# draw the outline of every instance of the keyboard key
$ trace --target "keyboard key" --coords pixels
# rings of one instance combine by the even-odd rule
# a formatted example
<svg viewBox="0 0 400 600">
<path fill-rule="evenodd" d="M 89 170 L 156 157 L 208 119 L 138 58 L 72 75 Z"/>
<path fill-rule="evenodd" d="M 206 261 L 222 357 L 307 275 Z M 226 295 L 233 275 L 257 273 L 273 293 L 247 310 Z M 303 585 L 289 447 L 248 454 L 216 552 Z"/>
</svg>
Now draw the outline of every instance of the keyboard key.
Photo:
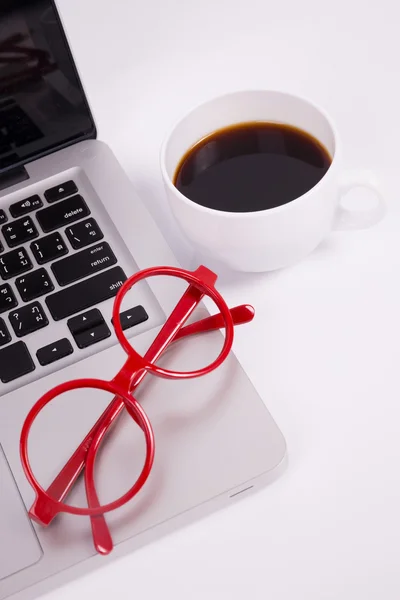
<svg viewBox="0 0 400 600">
<path fill-rule="evenodd" d="M 0 276 L 5 280 L 23 273 L 30 270 L 33 266 L 31 262 L 25 249 L 21 248 L 16 250 L 11 251 L 5 254 L 0 257 Z"/>
<path fill-rule="evenodd" d="M 94 246 L 52 264 L 51 268 L 59 284 L 64 286 L 83 278 L 94 274 L 99 271 L 103 270 L 115 264 L 117 260 L 108 243 L 102 242 Z"/>
<path fill-rule="evenodd" d="M 0 314 L 17 306 L 18 304 L 17 300 L 14 294 L 10 285 L 8 284 L 0 285 Z"/>
<path fill-rule="evenodd" d="M 79 220 L 89 215 L 90 211 L 82 197 L 79 194 L 47 208 L 37 211 L 36 216 L 40 225 L 45 233 L 52 231 L 68 224 Z"/>
<path fill-rule="evenodd" d="M 38 236 L 38 232 L 31 218 L 27 217 L 12 222 L 2 227 L 2 232 L 5 239 L 7 243 L 10 247 L 14 247 L 24 243 Z"/>
<path fill-rule="evenodd" d="M 46 200 L 50 203 L 63 199 L 76 193 L 78 189 L 75 183 L 71 180 L 57 186 L 51 188 L 44 193 Z"/>
<path fill-rule="evenodd" d="M 0 317 L 0 346 L 2 346 L 10 342 L 11 340 L 11 336 L 7 327 L 4 320 Z"/>
<path fill-rule="evenodd" d="M 0 224 L 3 224 L 7 222 L 8 220 L 8 218 L 4 210 L 0 210 Z"/>
<path fill-rule="evenodd" d="M 75 342 L 80 349 L 83 349 L 99 342 L 111 336 L 111 332 L 107 325 L 103 323 L 74 335 Z"/>
<path fill-rule="evenodd" d="M 5 348 L 0 350 L 0 378 L 3 383 L 7 383 L 35 370 L 35 366 L 28 350 L 24 342 L 20 341 Z"/>
<path fill-rule="evenodd" d="M 38 350 L 36 354 L 39 362 L 42 366 L 45 366 L 52 363 L 57 361 L 73 353 L 73 348 L 70 342 L 67 338 L 63 338 Z"/>
<path fill-rule="evenodd" d="M 38 301 L 9 313 L 9 319 L 12 326 L 17 337 L 22 337 L 38 330 L 48 325 L 48 319 L 42 307 Z"/>
<path fill-rule="evenodd" d="M 66 231 L 67 236 L 71 244 L 74 249 L 79 249 L 103 239 L 104 235 L 96 221 L 92 218 L 76 224 L 68 228 Z"/>
<path fill-rule="evenodd" d="M 38 195 L 35 195 L 15 203 L 11 205 L 9 209 L 12 217 L 17 218 L 22 216 L 35 210 L 42 207 L 43 203 L 41 199 Z"/>
<path fill-rule="evenodd" d="M 122 329 L 126 330 L 132 327 L 148 320 L 148 315 L 143 306 L 139 305 L 127 310 L 120 313 L 120 321 Z M 112 320 L 112 321 L 114 325 L 114 320 Z"/>
<path fill-rule="evenodd" d="M 54 290 L 54 286 L 47 272 L 44 268 L 42 268 L 25 275 L 17 279 L 15 283 L 19 293 L 24 302 L 28 302 L 37 298 Z"/>
<path fill-rule="evenodd" d="M 68 253 L 68 249 L 60 233 L 56 232 L 40 239 L 32 243 L 30 247 L 38 264 L 43 264 L 56 259 Z"/>
<path fill-rule="evenodd" d="M 47 297 L 46 302 L 52 316 L 56 321 L 66 318 L 115 296 L 127 278 L 121 267 L 115 267 L 100 274 L 57 292 Z"/>
<path fill-rule="evenodd" d="M 99 309 L 93 309 L 78 316 L 72 318 L 67 321 L 67 324 L 72 334 L 76 334 L 88 329 L 92 328 L 105 322 L 103 317 Z"/>
</svg>

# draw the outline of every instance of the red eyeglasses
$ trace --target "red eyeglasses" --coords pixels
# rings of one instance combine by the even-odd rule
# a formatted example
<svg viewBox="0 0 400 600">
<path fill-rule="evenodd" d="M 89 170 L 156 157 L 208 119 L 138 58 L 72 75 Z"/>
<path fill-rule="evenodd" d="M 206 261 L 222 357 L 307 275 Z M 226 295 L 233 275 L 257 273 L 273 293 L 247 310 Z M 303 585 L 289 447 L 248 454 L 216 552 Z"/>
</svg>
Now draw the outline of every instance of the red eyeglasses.
<svg viewBox="0 0 400 600">
<path fill-rule="evenodd" d="M 148 372 L 161 377 L 172 379 L 188 379 L 208 374 L 220 366 L 227 357 L 231 349 L 234 335 L 234 325 L 250 322 L 254 316 L 254 309 L 248 304 L 229 309 L 219 292 L 215 289 L 216 275 L 206 267 L 201 266 L 193 272 L 172 267 L 157 267 L 140 271 L 127 280 L 117 294 L 113 309 L 113 322 L 117 338 L 128 357 L 121 369 L 111 381 L 89 378 L 73 380 L 57 386 L 41 397 L 31 409 L 23 425 L 20 441 L 21 460 L 27 478 L 36 493 L 36 499 L 29 512 L 30 518 L 47 527 L 57 515 L 62 512 L 90 517 L 94 546 L 99 554 L 109 554 L 113 548 L 113 542 L 104 515 L 126 504 L 140 491 L 148 478 L 154 462 L 155 444 L 152 426 L 143 408 L 132 395 Z M 46 491 L 39 483 L 33 473 L 28 456 L 28 439 L 34 421 L 47 405 L 61 395 L 74 390 L 102 390 L 113 394 L 114 398 Z M 146 454 L 144 464 L 140 474 L 133 486 L 117 500 L 104 505 L 100 504 L 94 480 L 94 470 L 97 453 L 106 433 L 122 412 L 124 408 L 143 432 L 146 446 Z M 156 276 L 166 276 L 183 280 L 189 285 L 143 357 L 131 346 L 122 329 L 120 315 L 122 303 L 127 293 L 137 282 Z M 225 337 L 219 355 L 206 367 L 189 371 L 175 371 L 162 368 L 155 363 L 173 342 L 193 335 L 225 328 Z M 63 502 L 83 470 L 88 508 L 80 508 Z M 211 298 L 219 309 L 219 313 L 188 325 L 184 325 L 200 302 L 205 297 Z"/>
</svg>

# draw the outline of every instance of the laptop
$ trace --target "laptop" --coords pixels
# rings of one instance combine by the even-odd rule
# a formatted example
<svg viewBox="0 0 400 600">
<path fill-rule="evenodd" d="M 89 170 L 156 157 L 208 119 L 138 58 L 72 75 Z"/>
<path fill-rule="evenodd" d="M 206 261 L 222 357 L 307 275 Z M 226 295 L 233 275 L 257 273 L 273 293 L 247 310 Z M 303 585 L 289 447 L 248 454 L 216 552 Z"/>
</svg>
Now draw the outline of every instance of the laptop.
<svg viewBox="0 0 400 600">
<path fill-rule="evenodd" d="M 172 381 L 149 375 L 136 396 L 153 425 L 156 444 L 154 467 L 144 487 L 127 505 L 106 515 L 115 548 L 108 556 L 100 556 L 94 548 L 89 518 L 62 513 L 46 528 L 30 519 L 28 512 L 36 497 L 20 463 L 19 444 L 22 425 L 31 407 L 46 391 L 65 381 L 86 377 L 113 379 L 127 356 L 117 341 L 112 322 L 113 301 L 124 280 L 139 270 L 158 265 L 177 265 L 172 252 L 108 146 L 96 139 L 96 128 L 53 0 L 3 0 L 0 12 L 0 598 L 32 599 L 216 510 L 229 505 L 272 481 L 285 465 L 285 439 L 232 351 L 221 367 L 200 379 Z M 59 398 L 36 421 L 28 445 L 34 475 L 46 489 L 112 399 L 106 395 L 87 392 L 71 399 Z M 113 500 L 130 488 L 143 462 L 143 437 L 128 415 L 124 413 L 109 435 L 96 465 L 96 483 L 102 503 Z M 133 289 L 125 308 L 126 336 L 137 351 L 144 354 L 182 293 L 168 278 L 156 278 Z M 177 342 L 164 363 L 190 370 L 195 360 L 207 365 L 223 336 L 215 331 Z M 67 500 L 73 505 L 85 506 L 84 482 L 78 481 Z M 210 314 L 207 302 L 199 309 L 203 316 Z"/>
</svg>

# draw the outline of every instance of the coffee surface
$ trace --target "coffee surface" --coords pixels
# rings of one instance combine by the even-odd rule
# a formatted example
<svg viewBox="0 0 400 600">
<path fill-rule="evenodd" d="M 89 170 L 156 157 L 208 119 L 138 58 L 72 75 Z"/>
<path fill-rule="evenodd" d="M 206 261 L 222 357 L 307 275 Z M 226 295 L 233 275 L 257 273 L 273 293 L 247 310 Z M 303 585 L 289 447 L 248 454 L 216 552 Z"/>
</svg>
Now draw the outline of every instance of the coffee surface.
<svg viewBox="0 0 400 600">
<path fill-rule="evenodd" d="M 230 212 L 254 212 L 277 207 L 292 201 L 307 192 L 319 182 L 328 170 L 331 163 L 331 158 L 328 152 L 319 141 L 304 131 L 285 124 L 262 122 L 250 122 L 235 125 L 215 131 L 198 142 L 183 156 L 176 170 L 173 181 L 178 190 L 193 202 L 212 209 Z"/>
</svg>

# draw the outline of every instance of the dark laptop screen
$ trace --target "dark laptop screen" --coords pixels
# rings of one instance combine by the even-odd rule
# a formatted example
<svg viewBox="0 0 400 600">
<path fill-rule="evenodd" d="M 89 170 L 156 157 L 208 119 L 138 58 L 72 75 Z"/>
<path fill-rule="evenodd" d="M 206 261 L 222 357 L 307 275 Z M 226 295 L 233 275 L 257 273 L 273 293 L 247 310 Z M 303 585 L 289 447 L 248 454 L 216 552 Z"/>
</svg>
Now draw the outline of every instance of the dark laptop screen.
<svg viewBox="0 0 400 600">
<path fill-rule="evenodd" d="M 79 140 L 95 136 L 95 128 L 54 4 L 51 0 L 1 0 L 0 5 L 0 173 Z"/>
</svg>

